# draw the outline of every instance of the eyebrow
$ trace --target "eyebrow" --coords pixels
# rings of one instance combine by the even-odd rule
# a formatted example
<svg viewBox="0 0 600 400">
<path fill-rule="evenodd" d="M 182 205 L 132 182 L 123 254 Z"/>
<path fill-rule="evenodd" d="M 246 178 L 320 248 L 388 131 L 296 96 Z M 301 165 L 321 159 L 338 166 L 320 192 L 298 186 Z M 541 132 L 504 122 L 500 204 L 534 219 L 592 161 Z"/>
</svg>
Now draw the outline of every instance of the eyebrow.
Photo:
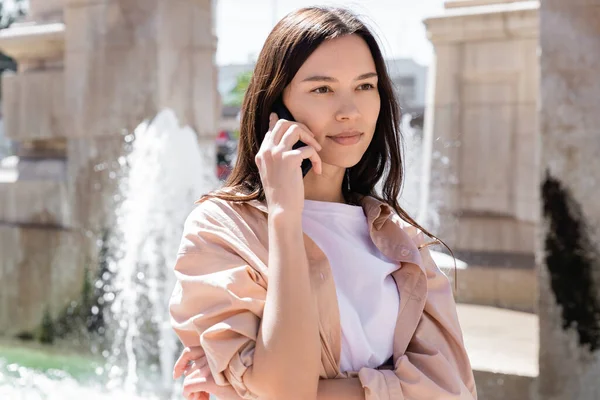
<svg viewBox="0 0 600 400">
<path fill-rule="evenodd" d="M 337 82 L 338 80 L 332 77 L 317 75 L 316 76 L 312 76 L 304 79 L 302 82 Z M 371 73 L 366 73 L 359 76 L 354 80 L 362 80 L 374 77 L 377 77 L 377 73 L 373 72 L 369 72 Z"/>
</svg>

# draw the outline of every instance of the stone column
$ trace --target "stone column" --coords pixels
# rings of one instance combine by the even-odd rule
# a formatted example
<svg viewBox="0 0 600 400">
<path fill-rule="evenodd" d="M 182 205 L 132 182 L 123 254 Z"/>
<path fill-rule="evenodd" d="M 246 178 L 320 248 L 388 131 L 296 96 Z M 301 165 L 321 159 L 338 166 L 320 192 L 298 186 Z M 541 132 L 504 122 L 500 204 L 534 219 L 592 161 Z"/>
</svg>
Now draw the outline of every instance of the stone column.
<svg viewBox="0 0 600 400">
<path fill-rule="evenodd" d="M 421 214 L 420 220 L 437 232 L 453 249 L 456 255 L 472 265 L 483 266 L 533 268 L 535 214 L 537 199 L 534 183 L 538 164 L 536 134 L 537 63 L 536 55 L 538 22 L 536 1 L 462 0 L 446 2 L 446 10 L 439 16 L 428 18 L 425 22 L 436 56 L 427 99 L 424 142 L 426 169 L 421 208 L 430 215 Z"/>
<path fill-rule="evenodd" d="M 71 222 L 66 173 L 66 154 L 64 92 L 63 58 L 64 50 L 64 26 L 61 21 L 62 0 L 30 0 L 30 13 L 26 22 L 18 23 L 0 32 L 0 49 L 18 62 L 17 73 L 5 72 L 2 77 L 3 116 L 6 135 L 16 144 L 18 160 L 0 179 L 0 278 L 0 335 L 26 334 L 33 332 L 47 311 L 54 316 L 60 313 L 68 302 L 77 299 L 81 294 L 85 258 L 81 252 L 83 235 L 70 229 Z"/>
<path fill-rule="evenodd" d="M 542 0 L 540 11 L 541 82 L 540 101 L 540 127 L 542 147 L 541 193 L 543 219 L 538 238 L 540 343 L 538 393 L 540 400 L 589 400 L 600 399 L 600 157 L 600 0 Z"/>
<path fill-rule="evenodd" d="M 90 137 L 119 135 L 123 129 L 131 130 L 144 119 L 152 117 L 160 110 L 167 107 L 173 109 L 183 124 L 190 124 L 201 136 L 214 135 L 216 110 L 216 69 L 213 64 L 216 47 L 216 39 L 212 31 L 211 0 L 109 0 L 101 2 L 94 0 L 66 0 L 65 22 L 68 27 L 66 34 L 67 107 L 73 111 L 72 125 L 68 137 Z"/>
<path fill-rule="evenodd" d="M 94 0 L 65 0 L 66 46 L 66 107 L 72 112 L 67 131 L 70 175 L 72 182 L 73 196 L 78 199 L 75 211 L 75 220 L 84 223 L 102 224 L 103 208 L 102 199 L 95 187 L 99 183 L 104 193 L 111 184 L 110 178 L 97 176 L 92 167 L 98 164 L 114 165 L 119 155 L 124 132 L 131 133 L 138 124 L 157 115 L 164 107 L 174 110 L 182 125 L 189 125 L 198 133 L 201 141 L 210 141 L 216 133 L 217 107 L 216 68 L 214 64 L 216 41 L 212 28 L 211 0 L 109 0 L 101 2 Z"/>
<path fill-rule="evenodd" d="M 64 0 L 29 0 L 29 13 L 27 19 L 38 22 L 44 21 L 45 22 L 49 21 L 58 20 L 62 21 L 63 11 L 63 4 Z"/>
</svg>

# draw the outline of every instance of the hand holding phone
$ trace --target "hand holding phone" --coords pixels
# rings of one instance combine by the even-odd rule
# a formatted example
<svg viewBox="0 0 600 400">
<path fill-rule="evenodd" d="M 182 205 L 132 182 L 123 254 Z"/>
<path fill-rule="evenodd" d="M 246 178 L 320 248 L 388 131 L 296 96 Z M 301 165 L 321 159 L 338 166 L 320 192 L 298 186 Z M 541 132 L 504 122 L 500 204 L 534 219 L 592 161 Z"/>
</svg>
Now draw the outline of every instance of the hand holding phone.
<svg viewBox="0 0 600 400">
<path fill-rule="evenodd" d="M 277 213 L 281 212 L 293 218 L 300 216 L 304 206 L 305 189 L 302 172 L 297 169 L 306 159 L 310 159 L 317 175 L 322 173 L 322 163 L 318 152 L 322 150 L 321 145 L 307 127 L 299 123 L 280 119 L 275 112 L 270 112 L 269 117 L 269 126 L 255 158 L 269 212 Z M 300 140 L 308 145 L 293 150 L 292 148 Z"/>
<path fill-rule="evenodd" d="M 281 100 L 278 100 L 274 105 L 272 111 L 276 113 L 280 119 L 284 119 L 290 121 L 295 121 L 289 110 L 285 106 Z M 304 159 L 301 166 L 303 177 L 305 177 L 312 167 L 312 162 L 308 159 Z M 306 146 L 305 142 L 299 141 L 291 148 L 296 149 L 300 147 Z"/>
</svg>

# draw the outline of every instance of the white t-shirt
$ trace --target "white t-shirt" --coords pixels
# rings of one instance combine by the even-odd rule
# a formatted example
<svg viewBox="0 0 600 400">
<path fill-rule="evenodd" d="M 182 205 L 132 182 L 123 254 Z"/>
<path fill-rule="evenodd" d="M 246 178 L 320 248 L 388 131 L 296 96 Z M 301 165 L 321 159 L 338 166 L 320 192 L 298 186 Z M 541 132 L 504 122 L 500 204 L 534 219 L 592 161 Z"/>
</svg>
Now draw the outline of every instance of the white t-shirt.
<svg viewBox="0 0 600 400">
<path fill-rule="evenodd" d="M 305 200 L 302 223 L 304 232 L 322 249 L 329 261 L 335 282 L 340 313 L 342 339 L 341 354 L 341 371 L 359 371 L 362 367 L 377 368 L 387 361 L 393 355 L 393 339 L 400 298 L 396 284 L 390 273 L 398 269 L 399 265 L 385 257 L 374 244 L 371 239 L 367 220 L 362 207 L 332 202 Z"/>
</svg>

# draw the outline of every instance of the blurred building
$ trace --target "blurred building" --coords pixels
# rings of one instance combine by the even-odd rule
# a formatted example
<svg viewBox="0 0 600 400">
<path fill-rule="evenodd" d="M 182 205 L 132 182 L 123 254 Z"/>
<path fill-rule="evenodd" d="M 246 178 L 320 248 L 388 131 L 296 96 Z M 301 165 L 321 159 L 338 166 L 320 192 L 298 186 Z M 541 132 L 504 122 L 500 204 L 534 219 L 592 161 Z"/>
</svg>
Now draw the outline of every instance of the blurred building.
<svg viewBox="0 0 600 400">
<path fill-rule="evenodd" d="M 427 75 L 428 68 L 414 61 L 413 59 L 404 58 L 402 59 L 394 59 L 386 60 L 387 68 L 389 74 L 395 87 L 397 96 L 404 113 L 411 114 L 414 118 L 422 117 L 424 111 L 426 99 Z"/>
</svg>

